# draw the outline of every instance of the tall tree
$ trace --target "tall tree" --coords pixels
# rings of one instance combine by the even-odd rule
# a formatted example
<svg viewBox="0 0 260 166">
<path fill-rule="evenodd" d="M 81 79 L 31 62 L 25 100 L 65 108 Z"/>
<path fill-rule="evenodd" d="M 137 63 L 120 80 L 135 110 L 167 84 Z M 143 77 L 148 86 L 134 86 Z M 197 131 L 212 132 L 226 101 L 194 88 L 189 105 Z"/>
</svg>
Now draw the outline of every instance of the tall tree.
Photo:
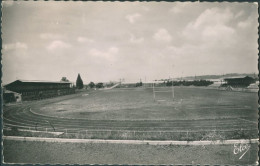
<svg viewBox="0 0 260 166">
<path fill-rule="evenodd" d="M 79 73 L 76 81 L 76 88 L 78 89 L 82 89 L 83 87 L 83 82 L 80 76 L 80 75 Z"/>
</svg>

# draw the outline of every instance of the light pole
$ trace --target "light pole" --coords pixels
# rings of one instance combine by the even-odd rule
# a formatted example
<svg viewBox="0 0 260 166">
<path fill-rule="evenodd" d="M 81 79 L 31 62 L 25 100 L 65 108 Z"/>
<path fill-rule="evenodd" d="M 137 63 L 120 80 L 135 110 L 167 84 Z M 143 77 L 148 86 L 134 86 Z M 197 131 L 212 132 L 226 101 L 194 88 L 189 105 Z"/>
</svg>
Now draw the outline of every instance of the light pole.
<svg viewBox="0 0 260 166">
<path fill-rule="evenodd" d="M 174 92 L 173 81 L 173 77 L 172 80 L 172 92 L 173 102 L 174 100 Z"/>
<path fill-rule="evenodd" d="M 153 85 L 153 93 L 154 103 L 155 101 L 155 91 L 154 86 L 154 82 L 152 83 Z"/>
</svg>

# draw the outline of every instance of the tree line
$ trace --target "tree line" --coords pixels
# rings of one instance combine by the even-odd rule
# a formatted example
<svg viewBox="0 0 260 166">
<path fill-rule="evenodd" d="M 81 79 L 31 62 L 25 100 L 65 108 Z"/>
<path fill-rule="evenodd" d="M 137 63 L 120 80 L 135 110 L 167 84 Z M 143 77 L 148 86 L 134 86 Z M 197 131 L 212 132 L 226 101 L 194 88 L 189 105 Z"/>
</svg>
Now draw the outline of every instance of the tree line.
<svg viewBox="0 0 260 166">
<path fill-rule="evenodd" d="M 74 88 L 78 89 L 82 89 L 84 88 L 84 84 L 82 79 L 81 78 L 80 74 L 78 74 L 76 81 L 76 86 L 74 85 L 73 84 Z M 104 88 L 104 84 L 101 82 L 95 84 L 94 82 L 91 82 L 87 85 L 85 85 L 85 87 L 87 86 L 89 88 Z M 66 77 L 62 77 L 61 82 L 70 82 Z"/>
<path fill-rule="evenodd" d="M 211 81 L 205 80 L 201 80 L 185 81 L 186 80 L 178 81 L 173 81 L 167 80 L 169 81 L 163 81 L 165 82 L 159 84 L 163 85 L 168 86 L 200 86 L 208 86 L 214 83 Z M 95 83 L 91 81 L 87 86 L 87 87 L 92 89 L 93 88 L 104 88 L 104 84 L 101 82 L 95 84 Z M 78 74 L 76 82 L 76 88 L 79 89 L 83 89 L 84 85 L 82 80 L 80 74 Z M 143 85 L 142 81 L 135 83 L 135 87 L 139 87 Z M 61 81 L 69 81 L 65 78 L 67 77 L 63 77 Z"/>
<path fill-rule="evenodd" d="M 76 88 L 79 89 L 83 89 L 84 85 L 80 75 L 79 73 L 76 81 Z M 90 82 L 88 85 L 89 88 L 104 88 L 104 84 L 101 82 L 100 82 L 96 84 L 94 82 Z"/>
<path fill-rule="evenodd" d="M 208 86 L 214 83 L 212 81 L 204 80 L 198 80 L 188 81 L 182 80 L 184 81 L 168 81 L 163 83 L 167 86 L 173 86 L 171 85 L 176 86 Z"/>
</svg>

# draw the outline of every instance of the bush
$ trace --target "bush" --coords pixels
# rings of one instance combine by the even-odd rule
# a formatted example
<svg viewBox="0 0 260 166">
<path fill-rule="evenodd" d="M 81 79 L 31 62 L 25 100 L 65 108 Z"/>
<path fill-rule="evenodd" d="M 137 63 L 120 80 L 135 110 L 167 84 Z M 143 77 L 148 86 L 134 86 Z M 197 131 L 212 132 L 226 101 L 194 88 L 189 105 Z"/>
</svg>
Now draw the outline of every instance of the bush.
<svg viewBox="0 0 260 166">
<path fill-rule="evenodd" d="M 95 83 L 93 82 L 91 82 L 87 85 L 91 88 L 94 88 L 95 87 Z"/>
<path fill-rule="evenodd" d="M 173 81 L 168 81 L 166 82 L 166 86 L 173 86 L 171 85 L 176 86 L 183 86 L 181 85 L 186 86 L 193 86 L 191 85 L 196 86 L 208 86 L 214 83 L 212 81 L 204 80 L 200 80 L 188 81 L 182 80 L 184 81 L 175 81 L 171 82 Z"/>
<path fill-rule="evenodd" d="M 103 83 L 99 82 L 101 83 L 96 84 L 96 88 L 103 88 L 104 87 Z"/>
</svg>

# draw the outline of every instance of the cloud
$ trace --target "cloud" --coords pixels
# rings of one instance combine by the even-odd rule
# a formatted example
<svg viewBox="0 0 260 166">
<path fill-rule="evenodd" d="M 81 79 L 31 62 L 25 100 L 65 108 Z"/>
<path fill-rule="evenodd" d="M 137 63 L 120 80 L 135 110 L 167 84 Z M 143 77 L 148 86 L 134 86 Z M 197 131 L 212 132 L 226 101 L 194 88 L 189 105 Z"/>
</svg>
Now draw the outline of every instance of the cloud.
<svg viewBox="0 0 260 166">
<path fill-rule="evenodd" d="M 232 36 L 235 32 L 235 30 L 227 24 L 234 18 L 233 12 L 232 14 L 229 9 L 225 9 L 211 8 L 212 9 L 207 9 L 199 15 L 195 21 L 191 21 L 184 29 L 182 33 L 182 34 L 188 41 L 192 41 L 198 44 L 201 42 L 217 42 L 224 41 L 223 44 L 225 44 L 232 40 Z"/>
<path fill-rule="evenodd" d="M 166 49 L 162 51 L 164 51 L 164 53 L 169 54 L 169 53 L 175 56 L 178 56 L 183 55 L 184 51 L 183 53 L 183 47 L 167 46 L 169 47 L 164 48 Z"/>
<path fill-rule="evenodd" d="M 211 8 L 206 10 L 201 14 L 200 15 L 195 21 L 196 22 L 189 23 L 191 24 L 188 26 L 193 26 L 193 28 L 199 28 L 203 26 L 212 25 L 220 24 L 224 24 L 228 23 L 232 18 L 233 20 L 233 13 L 228 9 L 222 10 L 224 9 L 215 8 Z"/>
<path fill-rule="evenodd" d="M 83 37 L 79 36 L 77 39 L 78 42 L 83 43 L 87 43 L 85 42 L 89 43 L 93 43 L 94 41 L 94 40 Z"/>
<path fill-rule="evenodd" d="M 236 14 L 235 17 L 236 18 L 238 18 L 244 15 L 245 14 L 244 10 L 242 10 Z"/>
<path fill-rule="evenodd" d="M 136 14 L 131 14 L 126 16 L 125 18 L 132 24 L 136 22 L 136 20 L 140 18 L 142 16 L 138 13 L 134 13 Z"/>
<path fill-rule="evenodd" d="M 139 38 L 136 37 L 132 34 L 131 33 L 130 42 L 133 43 L 138 44 L 143 42 L 144 40 L 144 38 L 143 37 Z"/>
<path fill-rule="evenodd" d="M 238 22 L 237 26 L 240 28 L 244 29 L 247 28 L 251 27 L 251 26 L 253 22 L 252 18 L 250 17 L 249 17 L 244 21 L 242 21 Z"/>
<path fill-rule="evenodd" d="M 60 40 L 54 40 L 56 41 L 52 41 L 47 47 L 48 50 L 53 51 L 51 50 L 62 49 L 66 49 L 70 47 L 71 47 L 71 45 L 67 43 Z"/>
<path fill-rule="evenodd" d="M 61 35 L 50 33 L 42 33 L 41 35 L 40 33 L 40 38 L 43 39 L 57 39 L 61 38 Z"/>
<path fill-rule="evenodd" d="M 242 21 L 238 23 L 238 27 L 243 28 L 249 27 L 250 23 L 246 21 Z"/>
<path fill-rule="evenodd" d="M 153 37 L 154 39 L 159 41 L 170 42 L 172 39 L 171 35 L 169 33 L 166 29 L 162 28 L 160 29 L 155 33 Z"/>
<path fill-rule="evenodd" d="M 202 32 L 202 36 L 205 38 L 217 38 L 221 33 L 221 35 L 224 39 L 226 34 L 227 35 L 229 35 L 227 36 L 234 34 L 235 30 L 234 32 L 234 29 L 224 25 L 214 25 L 216 26 L 211 26 L 205 27 L 203 31 Z M 222 36 L 223 34 L 224 36 Z"/>
<path fill-rule="evenodd" d="M 140 2 L 136 7 L 129 4 L 113 3 L 106 5 L 96 3 L 72 5 L 67 3 L 61 4 L 55 2 L 51 4 L 44 2 L 40 4 L 24 3 L 14 2 L 13 6 L 5 9 L 3 16 L 5 30 L 3 48 L 19 50 L 4 52 L 5 65 L 9 70 L 3 74 L 10 78 L 11 72 L 13 76 L 24 66 L 23 74 L 37 73 L 33 76 L 48 78 L 50 72 L 42 70 L 46 66 L 54 71 L 52 75 L 59 76 L 55 79 L 60 79 L 63 75 L 75 79 L 77 72 L 91 71 L 92 76 L 85 76 L 89 80 L 115 79 L 123 77 L 130 78 L 139 78 L 146 75 L 147 78 L 156 79 L 167 76 L 172 64 L 176 65 L 176 72 L 188 74 L 208 72 L 216 73 L 224 71 L 232 73 L 231 67 L 238 72 L 247 67 L 247 71 L 252 70 L 257 71 L 257 13 L 257 7 L 252 3 L 245 4 L 223 3 L 219 4 L 201 3 L 190 3 L 186 5 L 165 2 L 159 3 L 144 3 Z M 100 72 L 114 70 L 105 77 Z M 37 64 L 30 68 L 25 66 L 32 63 Z M 253 20 L 250 26 L 247 17 Z M 145 7 L 149 8 L 150 12 L 145 12 Z M 17 65 L 25 64 L 17 70 Z M 211 66 L 217 67 L 212 70 Z M 54 62 L 63 59 L 58 63 Z M 112 65 L 111 69 L 107 64 Z"/>
<path fill-rule="evenodd" d="M 3 44 L 3 47 L 4 51 L 13 50 L 20 49 L 24 49 L 25 51 L 28 47 L 27 44 L 19 42 L 15 42 L 17 43 Z"/>
<path fill-rule="evenodd" d="M 111 61 L 115 60 L 115 55 L 118 54 L 119 50 L 117 47 L 111 47 L 106 51 L 99 50 L 94 48 L 89 51 L 89 54 L 93 57 L 102 58 L 107 60 L 111 60 Z"/>
</svg>

